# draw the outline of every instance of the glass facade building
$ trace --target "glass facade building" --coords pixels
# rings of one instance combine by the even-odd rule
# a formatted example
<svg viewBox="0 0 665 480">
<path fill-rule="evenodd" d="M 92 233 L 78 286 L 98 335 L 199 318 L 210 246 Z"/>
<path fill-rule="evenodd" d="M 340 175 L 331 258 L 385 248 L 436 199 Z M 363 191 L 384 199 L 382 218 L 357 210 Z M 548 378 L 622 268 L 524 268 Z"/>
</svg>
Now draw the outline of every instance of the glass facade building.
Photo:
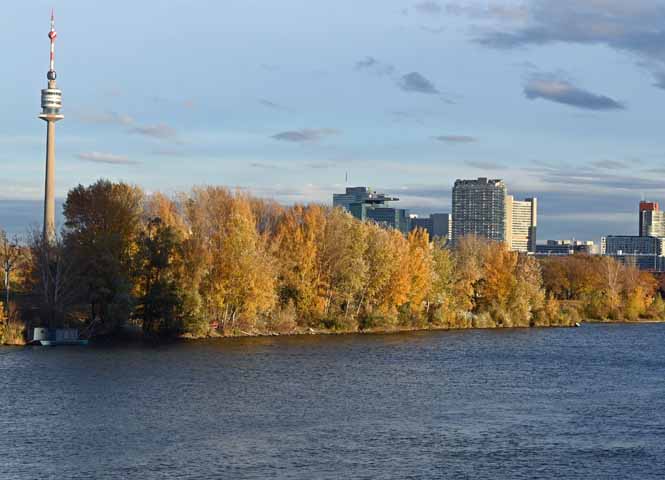
<svg viewBox="0 0 665 480">
<path fill-rule="evenodd" d="M 507 188 L 503 181 L 484 178 L 479 178 L 475 180 L 456 180 L 453 188 L 452 197 L 453 233 L 452 238 L 454 244 L 465 236 L 473 235 L 496 241 L 506 241 L 506 204 Z"/>
</svg>

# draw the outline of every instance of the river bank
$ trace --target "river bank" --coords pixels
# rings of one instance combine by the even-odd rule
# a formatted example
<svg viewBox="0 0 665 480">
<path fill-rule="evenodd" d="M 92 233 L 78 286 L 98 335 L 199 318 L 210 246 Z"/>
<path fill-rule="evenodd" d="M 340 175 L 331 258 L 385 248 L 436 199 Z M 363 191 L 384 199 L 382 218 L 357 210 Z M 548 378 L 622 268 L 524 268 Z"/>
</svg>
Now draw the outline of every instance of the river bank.
<svg viewBox="0 0 665 480">
<path fill-rule="evenodd" d="M 0 356 L 0 388 L 4 400 L 0 426 L 3 436 L 3 460 L 0 464 L 0 479 L 33 480 L 37 471 L 45 478 L 121 478 L 131 480 L 191 480 L 205 478 L 287 478 L 292 479 L 439 478 L 444 476 L 482 480 L 511 480 L 517 478 L 656 479 L 662 471 L 665 397 L 665 326 L 648 324 L 640 328 L 596 324 L 574 329 L 491 330 L 418 334 L 327 336 L 307 335 L 284 338 L 252 338 L 153 345 L 113 345 L 83 349 L 70 348 L 38 349 L 6 348 Z"/>
</svg>

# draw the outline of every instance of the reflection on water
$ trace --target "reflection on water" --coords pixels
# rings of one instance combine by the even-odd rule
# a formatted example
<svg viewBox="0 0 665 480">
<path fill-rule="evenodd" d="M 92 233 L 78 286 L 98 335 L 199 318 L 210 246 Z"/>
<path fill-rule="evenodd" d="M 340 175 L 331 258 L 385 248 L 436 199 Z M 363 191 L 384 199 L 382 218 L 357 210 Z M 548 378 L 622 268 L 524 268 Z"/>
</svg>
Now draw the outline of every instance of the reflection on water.
<svg viewBox="0 0 665 480">
<path fill-rule="evenodd" d="M 437 478 L 597 478 L 657 478 L 665 469 L 665 325 L 622 326 L 586 325 L 582 329 L 436 332 L 389 335 L 316 336 L 240 339 L 154 346 L 0 349 L 0 479 L 115 479 L 282 478 L 286 479 Z"/>
</svg>

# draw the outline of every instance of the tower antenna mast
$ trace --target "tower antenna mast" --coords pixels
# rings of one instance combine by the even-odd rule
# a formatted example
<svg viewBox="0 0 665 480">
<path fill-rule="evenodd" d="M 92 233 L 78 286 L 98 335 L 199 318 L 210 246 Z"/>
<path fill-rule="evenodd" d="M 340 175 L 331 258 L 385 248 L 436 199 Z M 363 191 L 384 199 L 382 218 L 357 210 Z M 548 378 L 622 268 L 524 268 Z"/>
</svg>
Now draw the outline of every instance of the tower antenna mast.
<svg viewBox="0 0 665 480">
<path fill-rule="evenodd" d="M 46 89 L 41 89 L 41 103 L 42 111 L 39 118 L 47 122 L 46 166 L 45 179 L 43 237 L 45 242 L 53 242 L 56 236 L 55 229 L 55 123 L 65 117 L 60 112 L 62 105 L 62 93 L 56 86 L 55 55 L 55 43 L 57 36 L 55 25 L 54 10 L 51 14 L 50 29 L 48 35 L 50 42 L 50 55 L 49 70 L 47 74 L 48 85 Z"/>
</svg>

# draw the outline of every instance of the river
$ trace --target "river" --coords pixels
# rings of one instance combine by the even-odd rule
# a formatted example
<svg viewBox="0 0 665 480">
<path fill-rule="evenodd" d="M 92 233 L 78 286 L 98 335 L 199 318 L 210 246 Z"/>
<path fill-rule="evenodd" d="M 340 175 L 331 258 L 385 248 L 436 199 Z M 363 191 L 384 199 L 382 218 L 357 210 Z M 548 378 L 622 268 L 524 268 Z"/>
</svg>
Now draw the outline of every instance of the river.
<svg viewBox="0 0 665 480">
<path fill-rule="evenodd" d="M 72 348 L 0 348 L 0 479 L 359 479 L 467 478 L 472 479 L 656 479 L 665 474 L 665 324 L 642 325 L 586 325 L 578 329 L 430 332 L 387 335 L 312 336 L 233 339 L 153 346 L 96 346 Z"/>
</svg>

